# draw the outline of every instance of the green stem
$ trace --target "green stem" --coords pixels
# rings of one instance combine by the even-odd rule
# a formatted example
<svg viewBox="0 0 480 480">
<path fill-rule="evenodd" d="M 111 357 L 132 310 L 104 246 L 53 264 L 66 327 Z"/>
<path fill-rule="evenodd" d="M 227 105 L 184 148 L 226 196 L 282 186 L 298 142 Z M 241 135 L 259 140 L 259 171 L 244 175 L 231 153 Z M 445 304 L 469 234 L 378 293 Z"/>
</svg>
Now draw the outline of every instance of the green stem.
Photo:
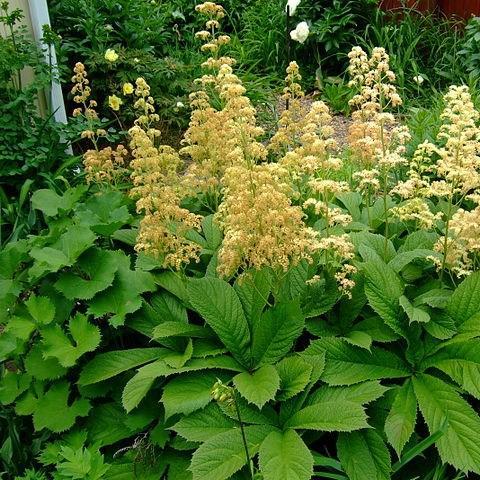
<svg viewBox="0 0 480 480">
<path fill-rule="evenodd" d="M 249 453 L 247 441 L 245 432 L 237 400 L 237 395 L 235 391 L 233 393 L 233 398 L 235 406 L 236 412 L 240 426 L 241 433 L 245 451 L 246 459 L 250 474 L 252 480 L 254 480 L 254 473 L 250 455 Z"/>
</svg>

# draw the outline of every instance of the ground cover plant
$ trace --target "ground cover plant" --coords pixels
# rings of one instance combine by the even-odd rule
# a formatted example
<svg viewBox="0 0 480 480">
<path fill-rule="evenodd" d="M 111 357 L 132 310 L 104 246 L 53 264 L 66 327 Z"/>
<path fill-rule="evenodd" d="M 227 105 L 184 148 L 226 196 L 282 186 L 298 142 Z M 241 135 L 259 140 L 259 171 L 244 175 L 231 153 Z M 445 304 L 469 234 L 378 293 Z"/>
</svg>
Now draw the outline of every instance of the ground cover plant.
<svg viewBox="0 0 480 480">
<path fill-rule="evenodd" d="M 231 39 L 220 29 L 226 13 L 223 7 L 208 1 L 195 8 L 206 27 L 197 32 L 204 72 L 190 96 L 191 118 L 179 149 L 163 144 L 158 107 L 145 77 L 122 83 L 121 90 L 106 91 L 111 114 L 128 108 L 133 122 L 112 135 L 101 115 L 86 67 L 79 61 L 74 66 L 71 91 L 75 121 L 88 148 L 83 155 L 83 181 L 63 191 L 37 187 L 29 202 L 43 225 L 29 236 L 8 242 L 0 253 L 0 466 L 3 478 L 19 480 L 115 479 L 222 480 L 232 479 L 297 480 L 324 478 L 347 480 L 463 479 L 480 472 L 479 426 L 479 312 L 480 115 L 467 85 L 450 86 L 439 105 L 438 124 L 424 133 L 417 127 L 414 137 L 397 113 L 402 101 L 384 48 L 351 49 L 348 69 L 352 123 L 346 148 L 340 150 L 334 137 L 330 108 L 322 101 L 305 104 L 299 64 L 289 63 L 283 95 L 286 105 L 273 135 L 258 126 L 255 109 L 235 71 L 236 60 L 225 54 Z"/>
</svg>

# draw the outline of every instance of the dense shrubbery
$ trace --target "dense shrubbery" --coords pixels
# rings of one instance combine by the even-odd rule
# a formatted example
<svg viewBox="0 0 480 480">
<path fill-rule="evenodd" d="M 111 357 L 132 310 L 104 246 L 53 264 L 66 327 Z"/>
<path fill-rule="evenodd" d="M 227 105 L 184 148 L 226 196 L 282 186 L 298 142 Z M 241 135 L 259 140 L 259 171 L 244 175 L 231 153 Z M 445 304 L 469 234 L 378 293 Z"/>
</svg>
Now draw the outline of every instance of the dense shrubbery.
<svg viewBox="0 0 480 480">
<path fill-rule="evenodd" d="M 289 63 L 283 98 L 288 105 L 272 134 L 257 125 L 256 112 L 235 69 L 235 60 L 225 54 L 233 42 L 218 29 L 226 11 L 209 1 L 196 9 L 209 23 L 194 36 L 203 42 L 203 73 L 189 97 L 191 116 L 179 150 L 163 144 L 158 106 L 146 78 L 122 77 L 122 65 L 111 89 L 102 90 L 106 104 L 100 106 L 86 66 L 76 62 L 73 79 L 74 129 L 81 131 L 85 182 L 61 191 L 40 184 L 29 200 L 39 222 L 31 235 L 8 243 L 0 253 L 0 463 L 4 478 L 18 480 L 129 479 L 208 480 L 247 479 L 280 480 L 324 478 L 347 480 L 446 480 L 466 478 L 466 472 L 480 473 L 479 420 L 480 328 L 479 218 L 480 210 L 480 116 L 467 86 L 454 86 L 444 95 L 434 127 L 411 132 L 395 115 L 402 103 L 385 49 L 375 47 L 369 56 L 358 46 L 349 52 L 349 107 L 353 112 L 347 148 L 337 147 L 328 106 L 322 102 L 304 103 L 298 64 Z M 104 43 L 101 58 L 113 72 L 122 60 L 122 48 Z M 116 114 L 122 120 L 115 132 L 100 111 Z M 420 112 L 410 123 L 422 123 Z"/>
</svg>

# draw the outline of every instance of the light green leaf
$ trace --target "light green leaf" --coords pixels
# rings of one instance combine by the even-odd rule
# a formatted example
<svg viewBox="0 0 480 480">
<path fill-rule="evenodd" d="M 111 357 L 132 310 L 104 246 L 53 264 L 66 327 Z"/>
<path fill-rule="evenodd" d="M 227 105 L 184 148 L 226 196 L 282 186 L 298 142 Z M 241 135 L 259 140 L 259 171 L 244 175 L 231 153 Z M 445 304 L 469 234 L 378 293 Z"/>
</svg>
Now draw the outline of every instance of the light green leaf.
<svg viewBox="0 0 480 480">
<path fill-rule="evenodd" d="M 55 307 L 51 300 L 47 297 L 38 297 L 32 294 L 25 303 L 28 311 L 32 317 L 35 321 L 37 325 L 46 325 L 52 322 L 55 316 Z"/>
<path fill-rule="evenodd" d="M 456 325 L 460 327 L 464 323 L 466 322 L 480 311 L 480 272 L 475 272 L 466 278 L 453 293 L 447 306 L 447 311 L 451 317 L 455 319 Z"/>
<path fill-rule="evenodd" d="M 390 410 L 385 422 L 385 433 L 389 442 L 394 448 L 399 458 L 406 444 L 412 435 L 415 427 L 417 412 L 417 403 L 411 379 L 407 379 L 403 386 L 397 388 L 395 399 Z"/>
<path fill-rule="evenodd" d="M 208 215 L 203 219 L 202 224 L 202 230 L 204 234 L 207 243 L 207 247 L 212 251 L 217 250 L 220 245 L 222 241 L 222 233 L 215 221 L 215 215 Z"/>
<path fill-rule="evenodd" d="M 423 365 L 424 368 L 434 367 L 444 372 L 465 390 L 476 398 L 480 400 L 480 341 L 476 339 L 447 345 L 434 355 L 426 359 Z"/>
<path fill-rule="evenodd" d="M 82 273 L 76 273 L 72 271 L 62 273 L 57 281 L 54 285 L 57 290 L 64 294 L 66 298 L 73 299 L 92 299 L 96 293 L 104 290 L 112 285 L 117 267 L 117 263 L 120 256 L 115 252 L 93 248 L 85 252 L 79 259 L 76 265 Z"/>
<path fill-rule="evenodd" d="M 150 390 L 157 377 L 154 377 L 137 373 L 137 374 L 130 379 L 125 386 L 122 395 L 122 404 L 127 413 L 131 412 L 133 409 L 137 407 Z"/>
<path fill-rule="evenodd" d="M 205 320 L 236 359 L 246 365 L 250 363 L 250 356 L 248 350 L 250 339 L 249 327 L 244 315 L 240 301 L 234 289 L 226 282 L 220 279 L 211 277 L 192 280 L 188 283 L 188 292 L 190 301 L 194 308 Z"/>
<path fill-rule="evenodd" d="M 194 373 L 179 375 L 168 382 L 163 388 L 163 394 L 161 400 L 165 409 L 165 420 L 178 413 L 186 415 L 203 408 L 212 400 L 211 394 L 213 386 L 218 379 L 225 381 L 229 378 L 223 373 L 206 371 L 199 375 Z"/>
<path fill-rule="evenodd" d="M 189 441 L 198 442 L 204 442 L 219 434 L 230 430 L 238 426 L 237 422 L 223 414 L 217 404 L 210 404 L 203 409 L 181 418 L 171 429 L 184 438 Z"/>
<path fill-rule="evenodd" d="M 190 469 L 193 474 L 193 480 L 225 480 L 229 479 L 246 464 L 246 458 L 242 435 L 238 428 L 217 435 L 209 439 L 198 448 L 193 455 Z M 252 457 L 257 453 L 261 443 L 276 428 L 266 425 L 254 425 L 244 427 L 249 453 Z"/>
<path fill-rule="evenodd" d="M 387 325 L 399 335 L 404 335 L 403 330 L 399 320 L 400 316 L 399 298 L 403 295 L 404 287 L 402 282 L 396 273 L 386 264 L 379 259 L 374 260 L 372 259 L 363 265 L 366 277 L 365 286 L 365 293 L 368 299 L 369 304 L 373 309 L 384 321 Z"/>
<path fill-rule="evenodd" d="M 90 409 L 90 403 L 85 399 L 76 400 L 69 404 L 69 384 L 66 382 L 60 382 L 53 385 L 43 397 L 39 399 L 33 416 L 33 421 L 36 432 L 45 428 L 57 433 L 67 430 L 73 426 L 77 417 L 82 417 L 87 416 Z"/>
<path fill-rule="evenodd" d="M 43 345 L 43 351 L 46 358 L 51 357 L 55 357 L 63 367 L 72 367 L 80 357 L 87 352 L 94 351 L 100 343 L 101 337 L 100 331 L 98 327 L 89 323 L 87 317 L 81 314 L 76 314 L 69 322 L 69 332 L 72 339 L 69 338 L 58 324 L 42 329 Z"/>
<path fill-rule="evenodd" d="M 33 208 L 42 211 L 47 216 L 54 216 L 58 214 L 59 210 L 67 211 L 72 209 L 75 204 L 81 199 L 87 188 L 83 185 L 69 189 L 61 196 L 54 191 L 49 189 L 39 189 L 34 192 L 31 199 Z"/>
<path fill-rule="evenodd" d="M 399 300 L 399 304 L 407 315 L 409 319 L 410 325 L 414 322 L 421 323 L 428 323 L 430 320 L 430 316 L 428 312 L 419 307 L 415 307 L 409 300 L 406 296 L 402 295 Z"/>
<path fill-rule="evenodd" d="M 112 286 L 96 295 L 89 305 L 88 313 L 93 315 L 97 318 L 107 314 L 114 314 L 109 319 L 109 323 L 115 327 L 123 325 L 127 314 L 136 312 L 142 305 L 141 293 L 152 291 L 156 288 L 151 273 L 130 269 L 130 260 L 124 253 L 116 252 L 118 269 Z"/>
<path fill-rule="evenodd" d="M 100 382 L 106 380 L 126 371 L 159 358 L 161 355 L 166 353 L 166 349 L 160 348 L 137 348 L 131 349 L 107 352 L 97 355 L 88 363 L 84 367 L 80 375 L 78 383 L 84 386 Z"/>
<path fill-rule="evenodd" d="M 339 387 L 323 386 L 319 388 L 308 397 L 306 403 L 310 405 L 321 402 L 347 401 L 365 404 L 371 403 L 381 397 L 390 388 L 382 386 L 379 381 L 369 381 L 345 387 Z"/>
<path fill-rule="evenodd" d="M 412 262 L 416 260 L 424 260 L 428 257 L 435 257 L 439 255 L 438 253 L 432 250 L 419 248 L 407 252 L 403 252 L 396 255 L 388 264 L 395 272 L 399 272 L 406 266 Z"/>
<path fill-rule="evenodd" d="M 368 334 L 364 332 L 360 331 L 356 331 L 352 330 L 346 336 L 342 337 L 347 343 L 366 349 L 366 350 L 370 350 L 372 343 L 372 337 Z"/>
<path fill-rule="evenodd" d="M 247 321 L 252 328 L 259 320 L 264 308 L 267 303 L 270 292 L 270 284 L 271 280 L 268 274 L 265 270 L 254 270 L 236 280 L 234 287 L 243 307 Z"/>
<path fill-rule="evenodd" d="M 66 368 L 61 366 L 57 358 L 44 358 L 42 346 L 37 343 L 32 348 L 29 353 L 25 356 L 24 363 L 25 369 L 27 373 L 38 380 L 51 380 L 59 378 L 67 372 Z"/>
<path fill-rule="evenodd" d="M 151 307 L 158 317 L 158 320 L 162 322 L 169 321 L 174 321 L 184 323 L 188 323 L 187 311 L 177 297 L 165 291 L 162 291 L 152 296 L 150 300 Z"/>
<path fill-rule="evenodd" d="M 431 434 L 440 430 L 447 419 L 448 423 L 446 431 L 436 443 L 442 461 L 451 464 L 457 469 L 465 472 L 470 471 L 480 474 L 480 444 L 478 440 L 478 433 L 480 429 L 480 418 L 473 408 L 463 399 L 455 389 L 441 380 L 432 376 L 423 373 L 413 377 L 413 385 L 420 409 Z"/>
<path fill-rule="evenodd" d="M 329 432 L 336 431 L 341 431 L 348 432 L 369 427 L 367 420 L 367 416 L 363 407 L 360 403 L 352 401 L 331 400 L 321 401 L 306 407 L 293 414 L 285 424 L 285 427 L 299 429 L 316 430 Z"/>
<path fill-rule="evenodd" d="M 347 433 L 341 433 L 338 438 L 337 445 L 337 453 L 342 464 L 350 480 L 390 480 L 391 476 L 391 458 L 387 447 L 378 433 L 373 430 L 362 430 L 362 431 Z"/>
<path fill-rule="evenodd" d="M 280 378 L 274 366 L 270 365 L 266 365 L 261 367 L 251 374 L 247 372 L 241 373 L 235 376 L 233 381 L 239 393 L 249 402 L 254 404 L 260 409 L 269 401 L 273 399 L 280 385 Z"/>
<path fill-rule="evenodd" d="M 274 363 L 279 360 L 289 352 L 298 336 L 302 333 L 304 326 L 304 317 L 299 304 L 297 300 L 286 303 L 278 303 L 273 307 L 264 312 L 258 322 L 255 326 L 253 334 L 252 353 L 256 365 Z"/>
<path fill-rule="evenodd" d="M 368 380 L 374 380 L 386 378 L 399 378 L 411 376 L 408 368 L 399 357 L 392 353 L 377 347 L 373 347 L 370 352 L 360 348 L 347 344 L 339 339 L 331 338 L 313 341 L 311 345 L 305 352 L 305 354 L 322 352 L 322 350 L 326 351 L 326 366 L 322 376 L 322 380 L 331 385 L 350 385 Z"/>
<path fill-rule="evenodd" d="M 30 375 L 18 372 L 13 372 L 5 370 L 0 381 L 0 404 L 7 405 L 13 402 L 24 392 L 28 389 L 31 383 L 31 379 Z"/>
<path fill-rule="evenodd" d="M 310 451 L 301 438 L 294 430 L 288 430 L 284 432 L 271 432 L 261 444 L 259 454 L 259 460 L 260 470 L 265 480 L 310 480 L 313 475 L 313 467 L 314 461 Z"/>
<path fill-rule="evenodd" d="M 313 367 L 308 363 L 298 356 L 284 358 L 276 366 L 277 371 L 280 378 L 280 390 L 277 396 L 277 400 L 284 401 L 300 393 L 309 383 Z"/>
<path fill-rule="evenodd" d="M 153 330 L 152 339 L 163 339 L 171 337 L 183 337 L 206 338 L 213 336 L 211 330 L 197 325 L 182 323 L 175 321 L 167 321 L 156 326 Z"/>
</svg>

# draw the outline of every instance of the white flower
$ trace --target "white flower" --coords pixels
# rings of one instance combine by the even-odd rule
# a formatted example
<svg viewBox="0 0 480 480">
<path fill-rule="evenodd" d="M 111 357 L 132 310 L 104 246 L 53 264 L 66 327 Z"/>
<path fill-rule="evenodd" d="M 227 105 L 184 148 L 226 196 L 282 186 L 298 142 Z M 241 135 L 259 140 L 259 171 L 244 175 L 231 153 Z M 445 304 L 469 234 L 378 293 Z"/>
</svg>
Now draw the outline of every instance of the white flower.
<svg viewBox="0 0 480 480">
<path fill-rule="evenodd" d="M 179 108 L 184 108 L 184 106 L 185 106 L 183 102 L 179 101 L 176 103 L 176 107 Z"/>
<path fill-rule="evenodd" d="M 418 75 L 414 77 L 413 78 L 414 82 L 418 84 L 416 85 L 422 85 L 425 79 L 424 78 L 422 75 Z"/>
<path fill-rule="evenodd" d="M 292 17 L 295 13 L 297 8 L 301 2 L 301 0 L 288 0 L 285 11 L 288 12 L 288 7 L 290 11 L 289 12 Z"/>
<path fill-rule="evenodd" d="M 307 23 L 308 22 L 303 21 L 298 24 L 294 30 L 290 32 L 290 35 L 293 40 L 298 42 L 302 44 L 305 42 L 309 35 L 309 27 Z"/>
</svg>

